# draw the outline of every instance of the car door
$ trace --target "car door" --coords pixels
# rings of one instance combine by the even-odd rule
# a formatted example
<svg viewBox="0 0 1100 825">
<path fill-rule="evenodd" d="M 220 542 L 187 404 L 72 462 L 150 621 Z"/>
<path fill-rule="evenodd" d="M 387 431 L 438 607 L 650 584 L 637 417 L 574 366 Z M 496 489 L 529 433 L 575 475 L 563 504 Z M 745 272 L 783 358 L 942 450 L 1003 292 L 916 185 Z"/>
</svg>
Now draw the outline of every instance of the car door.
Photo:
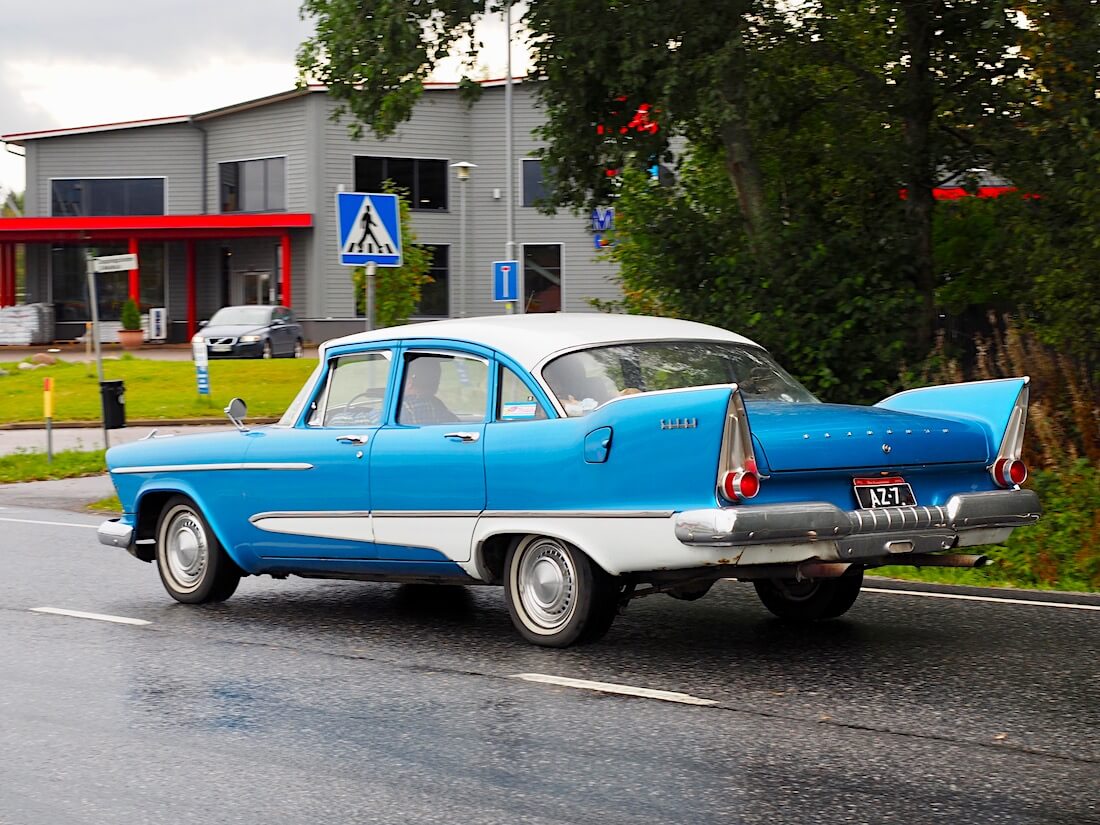
<svg viewBox="0 0 1100 825">
<path fill-rule="evenodd" d="M 368 455 L 386 409 L 394 351 L 384 346 L 338 353 L 330 356 L 312 400 L 296 424 L 260 429 L 249 434 L 253 440 L 248 452 L 249 463 L 309 463 L 307 473 L 269 474 L 243 492 L 252 529 L 253 553 L 264 558 L 371 559 L 376 557 L 370 511 L 372 505 Z"/>
<path fill-rule="evenodd" d="M 378 558 L 408 561 L 468 561 L 474 527 L 485 505 L 485 484 L 483 442 L 489 395 L 489 354 L 472 347 L 424 345 L 405 349 L 396 360 L 395 381 L 397 392 L 391 402 L 389 422 L 376 433 L 370 456 L 370 481 L 372 492 L 372 519 Z"/>
<path fill-rule="evenodd" d="M 273 355 L 286 355 L 291 351 L 292 345 L 289 340 L 290 330 L 287 324 L 286 315 L 286 310 L 281 307 L 275 307 L 272 311 L 271 320 L 269 324 L 269 335 L 272 345 Z"/>
</svg>

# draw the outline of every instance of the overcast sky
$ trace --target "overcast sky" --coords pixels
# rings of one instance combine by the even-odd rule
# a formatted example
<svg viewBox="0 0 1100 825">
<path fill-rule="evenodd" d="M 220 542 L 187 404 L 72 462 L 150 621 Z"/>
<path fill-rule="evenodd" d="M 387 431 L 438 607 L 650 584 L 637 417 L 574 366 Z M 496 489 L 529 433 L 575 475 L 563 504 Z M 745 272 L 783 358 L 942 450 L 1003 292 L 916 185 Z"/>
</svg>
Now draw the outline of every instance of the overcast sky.
<svg viewBox="0 0 1100 825">
<path fill-rule="evenodd" d="M 299 0 L 143 0 L 42 0 L 26 3 L 9 3 L 1 16 L 4 37 L 0 41 L 0 135 L 21 132 L 155 117 L 191 114 L 293 88 L 296 80 L 294 61 L 297 45 L 312 32 L 309 24 L 298 19 Z M 0 148 L 0 192 L 25 187 L 23 161 Z M 491 48 L 487 70 L 504 74 L 503 25 L 487 25 L 481 37 Z"/>
</svg>

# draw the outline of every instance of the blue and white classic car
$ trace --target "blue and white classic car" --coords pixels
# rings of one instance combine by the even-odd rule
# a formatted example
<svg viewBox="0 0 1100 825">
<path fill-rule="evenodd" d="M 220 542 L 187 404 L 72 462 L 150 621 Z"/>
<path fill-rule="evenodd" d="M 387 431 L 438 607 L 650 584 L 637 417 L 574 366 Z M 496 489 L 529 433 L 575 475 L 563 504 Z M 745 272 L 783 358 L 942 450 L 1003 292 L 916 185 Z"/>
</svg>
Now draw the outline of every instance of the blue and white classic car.
<svg viewBox="0 0 1100 825">
<path fill-rule="evenodd" d="M 630 599 L 657 593 L 695 600 L 721 578 L 752 581 L 765 607 L 783 619 L 809 621 L 838 617 L 853 606 L 866 570 L 882 565 L 982 566 L 987 557 L 954 550 L 1004 541 L 1014 528 L 1036 522 L 1041 509 L 1035 492 L 1020 487 L 1028 472 L 1020 459 L 1029 392 L 1027 377 L 909 390 L 868 407 L 820 403 L 754 342 L 726 330 L 679 320 L 596 313 L 471 318 L 383 329 L 330 341 L 321 348 L 318 367 L 277 425 L 249 429 L 239 399 L 226 409 L 239 431 L 147 440 L 112 448 L 106 457 L 125 515 L 100 526 L 99 540 L 157 565 L 164 587 L 181 603 L 227 600 L 243 575 L 502 585 L 513 624 L 529 642 L 556 647 L 600 638 Z"/>
</svg>

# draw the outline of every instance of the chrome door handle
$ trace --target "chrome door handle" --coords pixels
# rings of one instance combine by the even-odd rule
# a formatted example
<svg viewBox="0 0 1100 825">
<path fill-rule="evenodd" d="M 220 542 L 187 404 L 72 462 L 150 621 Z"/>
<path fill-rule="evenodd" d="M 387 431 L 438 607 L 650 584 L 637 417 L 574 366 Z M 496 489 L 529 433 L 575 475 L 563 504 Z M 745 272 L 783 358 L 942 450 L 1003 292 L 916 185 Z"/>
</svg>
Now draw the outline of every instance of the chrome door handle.
<svg viewBox="0 0 1100 825">
<path fill-rule="evenodd" d="M 442 437 L 449 439 L 456 439 L 463 442 L 475 442 L 479 440 L 480 436 L 480 432 L 451 432 L 446 434 Z"/>
<path fill-rule="evenodd" d="M 364 445 L 368 442 L 368 436 L 364 435 L 342 435 L 336 437 L 336 441 L 347 444 Z"/>
</svg>

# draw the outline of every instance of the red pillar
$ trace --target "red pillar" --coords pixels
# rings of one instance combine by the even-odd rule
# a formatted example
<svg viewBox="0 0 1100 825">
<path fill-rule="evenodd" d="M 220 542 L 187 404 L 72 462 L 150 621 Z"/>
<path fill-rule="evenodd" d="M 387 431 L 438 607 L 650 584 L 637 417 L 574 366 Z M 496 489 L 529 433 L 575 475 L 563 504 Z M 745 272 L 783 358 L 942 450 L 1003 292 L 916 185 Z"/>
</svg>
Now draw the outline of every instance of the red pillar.
<svg viewBox="0 0 1100 825">
<path fill-rule="evenodd" d="M 197 330 L 196 278 L 195 259 L 195 245 L 193 240 L 187 240 L 186 245 L 186 277 L 187 299 L 187 331 L 188 339 L 194 336 Z"/>
<path fill-rule="evenodd" d="M 291 245 L 289 232 L 284 230 L 281 235 L 281 280 L 282 305 L 291 308 L 292 306 L 292 264 Z"/>
<path fill-rule="evenodd" d="M 140 286 L 139 267 L 129 271 L 129 297 L 133 299 L 140 307 Z M 135 255 L 139 255 L 139 242 L 137 238 L 131 237 L 129 240 L 129 253 Z"/>
<path fill-rule="evenodd" d="M 16 244 L 0 244 L 0 307 L 15 305 L 16 282 Z"/>
<path fill-rule="evenodd" d="M 8 270 L 8 264 L 9 258 L 8 254 L 9 244 L 0 244 L 0 307 L 4 307 L 9 305 L 8 294 L 8 283 L 9 279 Z"/>
</svg>

